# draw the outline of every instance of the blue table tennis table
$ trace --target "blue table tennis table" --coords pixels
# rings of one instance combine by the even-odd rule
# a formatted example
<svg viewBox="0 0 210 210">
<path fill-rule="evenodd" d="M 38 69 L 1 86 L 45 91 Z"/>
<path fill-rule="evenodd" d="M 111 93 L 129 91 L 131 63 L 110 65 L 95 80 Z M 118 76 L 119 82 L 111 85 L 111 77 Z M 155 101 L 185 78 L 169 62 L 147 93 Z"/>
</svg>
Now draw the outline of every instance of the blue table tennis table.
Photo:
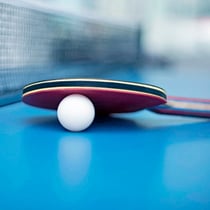
<svg viewBox="0 0 210 210">
<path fill-rule="evenodd" d="M 173 210 L 177 209 L 190 210 L 205 210 L 210 209 L 210 120 L 198 118 L 160 115 L 145 110 L 134 113 L 116 115 L 103 119 L 97 119 L 89 129 L 83 132 L 68 132 L 61 127 L 57 120 L 55 111 L 34 108 L 20 102 L 2 106 L 0 112 L 0 210 L 12 209 L 94 209 L 150 209 Z M 149 83 L 163 87 L 171 95 L 206 98 L 210 98 L 209 70 L 205 68 L 199 68 L 186 69 L 185 67 L 171 66 L 163 69 L 154 67 L 133 67 L 107 73 L 103 78 L 118 79 Z"/>
</svg>

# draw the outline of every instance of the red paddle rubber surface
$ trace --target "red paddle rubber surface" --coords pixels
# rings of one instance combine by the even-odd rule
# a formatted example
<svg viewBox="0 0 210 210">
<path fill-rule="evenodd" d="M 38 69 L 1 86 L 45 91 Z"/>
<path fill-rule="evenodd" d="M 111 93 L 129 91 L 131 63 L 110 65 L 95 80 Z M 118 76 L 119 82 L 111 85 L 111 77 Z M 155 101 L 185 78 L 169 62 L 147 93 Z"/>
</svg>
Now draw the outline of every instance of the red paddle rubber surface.
<svg viewBox="0 0 210 210">
<path fill-rule="evenodd" d="M 80 94 L 85 96 L 89 98 L 93 103 L 97 112 L 102 114 L 117 113 L 132 112 L 151 107 L 166 103 L 166 99 L 162 97 L 155 95 L 142 92 L 133 91 L 127 90 L 123 90 L 103 88 L 93 88 L 77 87 L 73 88 L 65 87 L 60 88 L 53 88 L 37 90 L 23 95 L 23 102 L 33 106 L 50 109 L 57 109 L 58 106 L 61 100 L 67 96 L 73 94 Z"/>
</svg>

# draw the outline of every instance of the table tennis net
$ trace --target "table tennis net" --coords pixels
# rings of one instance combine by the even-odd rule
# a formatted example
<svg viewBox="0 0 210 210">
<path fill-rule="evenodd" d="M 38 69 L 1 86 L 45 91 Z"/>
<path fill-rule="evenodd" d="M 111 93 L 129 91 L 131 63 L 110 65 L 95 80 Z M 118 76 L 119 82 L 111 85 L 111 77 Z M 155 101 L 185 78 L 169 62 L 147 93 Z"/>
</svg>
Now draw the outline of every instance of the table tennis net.
<svg viewBox="0 0 210 210">
<path fill-rule="evenodd" d="M 46 79 L 60 78 L 70 76 L 84 76 L 88 74 L 96 74 L 97 70 L 93 68 L 99 65 L 108 65 L 117 64 L 124 65 L 135 63 L 139 52 L 139 30 L 135 28 L 103 22 L 97 21 L 68 14 L 61 14 L 61 13 L 25 7 L 23 4 L 20 6 L 0 1 L 0 99 L 4 100 L 4 96 L 10 93 L 21 90 L 24 85 L 34 81 Z"/>
</svg>

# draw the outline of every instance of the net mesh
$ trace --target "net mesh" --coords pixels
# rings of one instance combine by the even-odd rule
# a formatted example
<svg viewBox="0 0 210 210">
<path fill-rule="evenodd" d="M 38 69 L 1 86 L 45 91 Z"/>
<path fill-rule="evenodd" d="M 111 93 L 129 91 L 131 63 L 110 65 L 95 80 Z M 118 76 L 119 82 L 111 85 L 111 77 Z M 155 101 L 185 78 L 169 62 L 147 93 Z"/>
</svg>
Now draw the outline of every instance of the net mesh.
<svg viewBox="0 0 210 210">
<path fill-rule="evenodd" d="M 6 94 L 21 90 L 24 85 L 34 81 L 46 79 L 60 78 L 70 76 L 85 76 L 89 74 L 96 75 L 98 65 L 128 64 L 135 63 L 138 56 L 139 29 L 137 29 L 103 22 L 99 22 L 71 15 L 66 15 L 24 7 L 6 3 L 0 1 L 0 99 Z"/>
</svg>

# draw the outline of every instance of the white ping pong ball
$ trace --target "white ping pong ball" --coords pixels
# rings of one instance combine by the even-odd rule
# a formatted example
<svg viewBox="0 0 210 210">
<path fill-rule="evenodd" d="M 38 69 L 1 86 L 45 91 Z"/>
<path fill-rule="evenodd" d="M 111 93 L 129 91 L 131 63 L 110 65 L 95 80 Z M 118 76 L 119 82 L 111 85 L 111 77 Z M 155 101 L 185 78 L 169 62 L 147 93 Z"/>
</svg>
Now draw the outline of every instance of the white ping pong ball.
<svg viewBox="0 0 210 210">
<path fill-rule="evenodd" d="M 72 94 L 72 95 L 65 97 L 59 104 L 57 111 L 57 115 L 58 119 L 62 126 L 68 130 L 73 131 L 80 131 L 84 130 L 90 126 L 94 119 L 95 115 L 95 109 L 93 104 L 90 100 L 90 99 L 85 96 L 77 94 Z"/>
</svg>

